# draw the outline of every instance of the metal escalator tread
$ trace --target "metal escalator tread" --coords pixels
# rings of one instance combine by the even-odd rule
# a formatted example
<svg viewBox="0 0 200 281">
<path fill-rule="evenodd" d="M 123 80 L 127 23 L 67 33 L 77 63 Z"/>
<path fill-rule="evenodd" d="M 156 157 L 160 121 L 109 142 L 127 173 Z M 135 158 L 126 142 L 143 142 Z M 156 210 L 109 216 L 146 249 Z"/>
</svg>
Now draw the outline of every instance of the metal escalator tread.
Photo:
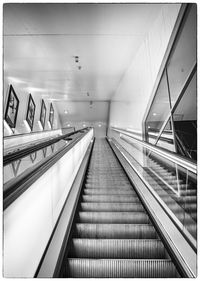
<svg viewBox="0 0 200 281">
<path fill-rule="evenodd" d="M 117 203 L 103 202 L 92 203 L 90 202 L 82 202 L 81 205 L 81 211 L 88 211 L 103 212 L 111 212 L 116 211 L 114 212 L 130 211 L 134 212 L 139 211 L 144 211 L 144 207 L 139 203 L 120 203 L 122 202 L 115 204 Z"/>
<path fill-rule="evenodd" d="M 107 188 L 101 189 L 95 189 L 89 188 L 91 189 L 85 189 L 84 192 L 85 195 L 109 195 L 107 194 L 114 195 L 129 195 L 136 194 L 135 191 L 131 190 L 127 188 L 128 189 L 118 188 L 109 188 L 105 189 Z"/>
<path fill-rule="evenodd" d="M 117 202 L 115 203 L 122 202 L 130 202 L 134 203 L 139 202 L 139 201 L 138 197 L 131 195 L 118 195 L 114 194 L 116 195 L 83 195 L 82 197 L 84 202 Z"/>
<path fill-rule="evenodd" d="M 78 217 L 79 222 L 84 223 L 127 223 L 136 224 L 141 223 L 146 224 L 150 223 L 150 221 L 148 215 L 143 212 L 139 212 L 135 213 L 131 212 L 89 212 L 84 211 L 86 212 L 79 212 Z"/>
<path fill-rule="evenodd" d="M 75 225 L 70 242 L 66 265 L 66 277 L 73 278 L 129 278 L 134 277 L 139 278 L 143 277 L 156 278 L 180 277 L 176 268 L 169 256 L 153 225 L 148 215 L 140 201 L 134 188 L 130 183 L 126 175 L 114 155 L 106 140 L 98 139 L 95 142 L 89 166 L 87 173 L 86 180 L 76 217 Z"/>
<path fill-rule="evenodd" d="M 83 238 L 102 238 L 121 239 L 119 238 L 128 239 L 154 239 L 158 238 L 158 236 L 153 226 L 149 224 L 99 224 L 91 223 L 93 224 L 81 223 L 77 223 L 76 226 L 75 235 L 75 239 L 76 237 Z"/>
<path fill-rule="evenodd" d="M 69 258 L 68 260 L 67 277 L 76 278 L 172 278 L 179 277 L 175 267 L 171 260 L 167 259 L 153 260 L 139 259 L 89 259 Z"/>
<path fill-rule="evenodd" d="M 162 242 L 158 239 L 108 239 L 78 238 L 74 238 L 72 241 L 71 250 L 69 254 L 70 257 L 89 258 L 119 258 L 121 257 L 129 259 L 133 258 L 134 259 L 142 259 L 146 258 L 151 259 L 161 259 L 166 258 L 166 252 Z"/>
</svg>

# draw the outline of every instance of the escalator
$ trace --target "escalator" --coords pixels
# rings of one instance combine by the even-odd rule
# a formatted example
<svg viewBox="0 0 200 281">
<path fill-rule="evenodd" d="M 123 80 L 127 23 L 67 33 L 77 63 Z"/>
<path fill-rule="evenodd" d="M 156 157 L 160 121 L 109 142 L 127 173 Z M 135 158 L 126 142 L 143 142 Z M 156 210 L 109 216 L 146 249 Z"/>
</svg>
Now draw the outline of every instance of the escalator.
<svg viewBox="0 0 200 281">
<path fill-rule="evenodd" d="M 102 139 L 97 139 L 94 145 L 92 154 L 88 168 L 85 181 L 80 197 L 78 205 L 68 241 L 62 265 L 62 277 L 75 278 L 129 278 L 133 277 L 138 278 L 154 278 L 158 277 L 163 278 L 169 278 L 180 277 L 178 270 L 163 242 L 144 206 L 140 200 L 134 187 L 130 182 L 127 176 L 106 140 Z"/>
</svg>

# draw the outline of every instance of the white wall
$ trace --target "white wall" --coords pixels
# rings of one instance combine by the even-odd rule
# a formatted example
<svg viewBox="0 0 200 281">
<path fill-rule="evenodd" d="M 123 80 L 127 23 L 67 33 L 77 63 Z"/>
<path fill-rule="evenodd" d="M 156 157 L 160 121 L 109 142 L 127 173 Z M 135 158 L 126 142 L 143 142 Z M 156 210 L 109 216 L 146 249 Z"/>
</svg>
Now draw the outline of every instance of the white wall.
<svg viewBox="0 0 200 281">
<path fill-rule="evenodd" d="M 150 32 L 147 34 L 145 39 L 135 55 L 129 67 L 125 73 L 112 99 L 110 111 L 110 126 L 113 126 L 126 129 L 129 128 L 141 131 L 142 129 L 142 122 L 145 111 L 152 92 L 155 81 L 164 55 L 176 20 L 180 8 L 180 4 L 165 4 L 162 9 L 159 15 L 156 19 Z"/>
<path fill-rule="evenodd" d="M 104 138 L 106 137 L 107 127 L 107 123 L 103 122 L 77 122 L 75 123 L 71 123 L 75 126 L 76 130 L 83 129 L 85 127 L 92 127 L 94 130 L 94 137 L 97 138 Z"/>
<path fill-rule="evenodd" d="M 89 101 L 70 101 L 66 102 L 57 102 L 56 104 L 59 111 L 59 112 L 63 113 L 60 117 L 62 123 L 62 127 L 64 127 L 71 126 L 76 128 L 76 130 L 81 129 L 85 127 L 93 127 L 94 131 L 95 137 L 100 138 L 105 137 L 106 135 L 108 115 L 109 113 L 109 102 L 107 101 L 92 101 L 92 103 Z M 67 109 L 68 113 L 69 114 L 64 114 L 65 109 L 66 111 Z"/>
<path fill-rule="evenodd" d="M 33 132 L 42 131 L 44 131 L 43 130 L 41 126 L 38 122 L 40 119 L 41 103 L 42 99 L 44 100 L 46 107 L 45 131 L 46 130 L 50 130 L 49 123 L 48 125 L 50 106 L 50 100 L 48 100 L 39 92 L 29 91 L 28 89 L 28 85 L 15 82 L 10 77 L 5 74 L 4 87 L 4 113 L 5 113 L 10 83 L 13 87 L 16 93 L 19 100 L 19 106 L 16 124 L 16 127 L 14 131 L 14 134 L 22 134 L 28 133 L 30 132 L 30 128 L 23 122 L 26 118 L 29 94 L 30 92 L 32 96 L 36 106 L 35 113 L 34 121 Z M 52 102 L 53 103 L 54 111 L 54 116 L 53 129 L 57 129 L 61 128 L 60 117 L 59 119 L 58 113 L 56 108 L 56 104 Z M 4 136 L 8 136 L 13 134 L 10 130 L 8 130 L 7 126 L 4 126 Z"/>
</svg>

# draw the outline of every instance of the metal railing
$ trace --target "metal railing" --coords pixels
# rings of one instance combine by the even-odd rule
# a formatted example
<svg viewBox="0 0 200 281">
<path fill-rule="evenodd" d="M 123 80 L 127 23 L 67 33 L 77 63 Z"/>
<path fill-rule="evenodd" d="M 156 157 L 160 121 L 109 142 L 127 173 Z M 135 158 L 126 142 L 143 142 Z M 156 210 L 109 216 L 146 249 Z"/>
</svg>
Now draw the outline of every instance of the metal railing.
<svg viewBox="0 0 200 281">
<path fill-rule="evenodd" d="M 155 146 L 134 137 L 131 133 L 121 129 L 115 128 L 114 127 L 112 137 L 110 140 L 116 143 L 125 151 L 121 154 L 126 153 L 133 163 L 131 165 L 142 179 L 158 200 L 162 202 L 162 206 L 165 206 L 165 210 L 179 228 L 184 234 L 193 247 L 196 248 L 197 232 L 197 165 L 195 161 L 189 160 L 165 149 Z"/>
<path fill-rule="evenodd" d="M 130 132 L 125 130 L 114 128 L 111 129 L 113 130 L 120 133 L 121 135 L 125 135 L 130 137 L 137 143 L 142 144 L 143 147 L 146 148 L 154 153 L 155 153 L 160 156 L 188 170 L 195 174 L 197 174 L 197 163 L 194 162 L 196 161 L 186 159 L 185 157 L 182 157 L 173 152 L 171 152 L 163 148 L 157 147 L 137 138 L 135 138 L 133 134 Z"/>
<path fill-rule="evenodd" d="M 66 153 L 78 142 L 87 134 L 89 130 L 88 128 L 84 128 L 75 132 L 54 138 L 54 139 L 42 142 L 34 146 L 28 147 L 5 156 L 3 162 L 4 167 L 8 165 L 13 162 L 15 162 L 22 158 L 26 157 L 28 155 L 32 154 L 61 140 L 67 140 L 70 136 L 77 135 L 69 144 L 60 148 L 53 153 L 32 166 L 33 167 L 29 167 L 16 177 L 15 177 L 4 184 L 3 191 L 3 208 L 4 210 L 25 191 L 42 175 L 54 164 Z"/>
</svg>

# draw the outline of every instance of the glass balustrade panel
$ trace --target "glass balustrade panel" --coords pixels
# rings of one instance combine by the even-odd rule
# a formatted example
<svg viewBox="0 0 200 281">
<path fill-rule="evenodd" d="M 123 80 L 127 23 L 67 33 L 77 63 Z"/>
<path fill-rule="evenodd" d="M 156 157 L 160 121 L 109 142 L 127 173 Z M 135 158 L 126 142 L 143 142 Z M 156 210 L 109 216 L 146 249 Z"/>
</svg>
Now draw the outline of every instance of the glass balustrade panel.
<svg viewBox="0 0 200 281">
<path fill-rule="evenodd" d="M 148 148 L 145 148 L 142 143 L 140 143 L 132 138 L 121 133 L 121 138 L 131 146 L 132 146 L 134 150 L 138 148 L 138 152 L 142 160 L 136 162 L 137 159 L 134 156 L 134 161 L 133 163 L 139 173 L 148 185 L 150 185 L 153 191 L 163 202 L 166 208 L 169 208 L 172 213 L 173 213 L 180 223 L 183 232 L 187 231 L 196 239 L 197 235 L 196 231 L 197 223 L 197 176 L 193 173 L 184 168 L 170 160 L 165 158 L 157 153 Z M 131 154 L 131 149 L 129 149 L 129 153 Z"/>
<path fill-rule="evenodd" d="M 5 166 L 4 165 L 3 171 L 4 177 L 3 175 L 3 180 L 4 184 L 13 179 L 17 177 L 29 169 L 31 169 L 37 164 L 43 160 L 46 159 L 51 156 L 62 148 L 70 144 L 70 140 L 59 140 L 59 141 L 53 144 L 34 152 L 22 158 L 12 162 Z"/>
</svg>

